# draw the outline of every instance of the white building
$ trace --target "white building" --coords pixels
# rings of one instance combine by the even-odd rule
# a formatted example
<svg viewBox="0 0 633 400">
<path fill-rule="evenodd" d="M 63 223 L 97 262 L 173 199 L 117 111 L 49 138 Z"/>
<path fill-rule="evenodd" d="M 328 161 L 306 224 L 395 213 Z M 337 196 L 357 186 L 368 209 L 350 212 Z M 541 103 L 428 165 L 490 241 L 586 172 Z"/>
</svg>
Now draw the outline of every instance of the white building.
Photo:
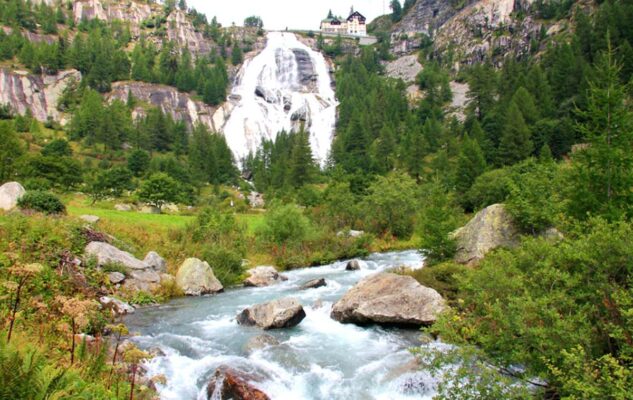
<svg viewBox="0 0 633 400">
<path fill-rule="evenodd" d="M 352 9 L 348 18 L 344 20 L 341 18 L 333 16 L 331 12 L 326 19 L 322 20 L 320 28 L 321 32 L 325 33 L 358 36 L 367 36 L 366 18 L 362 14 Z"/>
</svg>

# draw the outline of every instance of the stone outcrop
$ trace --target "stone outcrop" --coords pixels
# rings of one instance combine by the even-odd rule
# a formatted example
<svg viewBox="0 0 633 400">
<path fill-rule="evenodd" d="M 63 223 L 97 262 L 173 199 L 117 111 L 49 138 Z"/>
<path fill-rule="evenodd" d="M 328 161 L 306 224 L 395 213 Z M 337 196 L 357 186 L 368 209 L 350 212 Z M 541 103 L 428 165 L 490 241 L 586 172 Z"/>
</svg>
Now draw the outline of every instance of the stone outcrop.
<svg viewBox="0 0 633 400">
<path fill-rule="evenodd" d="M 368 324 L 374 323 L 392 325 L 429 325 L 435 322 L 438 315 L 447 307 L 445 301 L 438 292 L 433 289 L 422 286 L 414 278 L 390 273 L 380 273 L 364 279 L 347 292 L 332 308 L 331 317 L 337 321 L 345 323 Z"/>
<path fill-rule="evenodd" d="M 140 35 L 142 27 L 144 21 L 151 17 L 154 12 L 161 12 L 160 7 L 153 10 L 150 4 L 132 1 L 120 2 L 112 2 L 100 0 L 83 0 L 73 2 L 73 14 L 75 22 L 78 23 L 84 20 L 88 20 L 97 19 L 110 22 L 117 20 L 129 22 L 130 30 L 132 34 L 136 37 Z"/>
<path fill-rule="evenodd" d="M 87 257 L 92 257 L 96 258 L 97 266 L 102 267 L 108 264 L 119 264 L 130 270 L 144 270 L 149 268 L 147 264 L 133 256 L 132 254 L 121 250 L 110 244 L 102 242 L 91 242 L 86 247 L 84 252 Z"/>
<path fill-rule="evenodd" d="M 217 279 L 208 263 L 195 258 L 189 258 L 182 264 L 177 273 L 176 280 L 177 284 L 187 296 L 197 296 L 215 293 L 223 291 L 223 287 L 219 280 Z"/>
<path fill-rule="evenodd" d="M 455 256 L 455 261 L 459 263 L 468 264 L 476 263 L 483 258 L 490 251 L 500 247 L 512 247 L 518 244 L 519 238 L 519 232 L 511 216 L 502 204 L 496 204 L 488 207 L 479 212 L 475 216 L 468 224 L 454 232 L 452 235 L 457 241 L 457 252 Z"/>
<path fill-rule="evenodd" d="M 151 250 L 146 256 L 143 261 L 151 268 L 158 272 L 163 273 L 167 271 L 167 264 L 164 258 L 163 258 L 157 253 Z"/>
<path fill-rule="evenodd" d="M 327 282 L 324 278 L 320 278 L 318 279 L 314 279 L 307 282 L 302 285 L 301 285 L 300 289 L 303 290 L 312 289 L 327 286 Z"/>
<path fill-rule="evenodd" d="M 257 326 L 263 329 L 270 329 L 289 328 L 298 325 L 306 316 L 305 311 L 297 299 L 291 298 L 285 298 L 254 306 L 244 310 L 237 315 L 237 322 L 242 325 L 251 326 Z"/>
<path fill-rule="evenodd" d="M 242 372 L 225 366 L 222 366 L 216 370 L 207 387 L 207 398 L 211 400 L 271 400 L 265 393 L 254 386 L 253 382 L 257 380 L 257 377 Z"/>
<path fill-rule="evenodd" d="M 270 286 L 270 285 L 284 281 L 286 281 L 288 278 L 278 273 L 278 272 L 274 267 L 270 266 L 260 266 L 248 270 L 247 273 L 249 276 L 244 282 L 244 286 L 261 287 Z"/>
<path fill-rule="evenodd" d="M 108 96 L 109 100 L 117 99 L 124 102 L 128 99 L 128 93 L 132 94 L 134 98 L 142 102 L 150 104 L 160 109 L 166 114 L 170 115 L 175 120 L 184 121 L 190 129 L 197 124 L 201 124 L 207 127 L 210 131 L 217 132 L 222 126 L 215 127 L 214 116 L 217 109 L 197 100 L 193 100 L 190 94 L 178 91 L 176 88 L 164 85 L 141 82 L 125 81 L 127 82 L 117 82 L 112 85 L 112 91 Z M 145 111 L 143 107 L 136 107 L 132 115 L 136 118 L 144 116 Z"/>
<path fill-rule="evenodd" d="M 17 207 L 18 200 L 27 192 L 20 183 L 16 182 L 9 182 L 0 186 L 0 210 L 9 211 Z"/>
<path fill-rule="evenodd" d="M 181 10 L 175 10 L 168 16 L 166 25 L 167 29 L 167 36 L 168 40 L 175 42 L 180 49 L 188 48 L 194 57 L 208 55 L 213 48 L 213 44 L 209 39 L 205 38 L 201 31 L 197 30 L 188 18 L 185 12 Z"/>
<path fill-rule="evenodd" d="M 35 119 L 45 121 L 50 117 L 63 124 L 67 122 L 66 118 L 57 110 L 58 101 L 65 88 L 73 82 L 81 81 L 81 74 L 75 70 L 62 71 L 54 75 L 33 75 L 26 71 L 10 71 L 6 69 L 0 69 L 0 104 L 10 104 L 14 112 L 24 115 L 29 109 Z"/>
<path fill-rule="evenodd" d="M 313 91 L 318 80 L 318 76 L 316 72 L 310 56 L 308 52 L 302 49 L 292 49 L 298 66 L 299 78 L 299 82 L 306 87 L 306 90 Z"/>
<path fill-rule="evenodd" d="M 112 272 L 108 274 L 108 276 L 109 282 L 116 285 L 122 283 L 126 278 L 126 277 L 123 273 L 119 272 Z"/>
</svg>

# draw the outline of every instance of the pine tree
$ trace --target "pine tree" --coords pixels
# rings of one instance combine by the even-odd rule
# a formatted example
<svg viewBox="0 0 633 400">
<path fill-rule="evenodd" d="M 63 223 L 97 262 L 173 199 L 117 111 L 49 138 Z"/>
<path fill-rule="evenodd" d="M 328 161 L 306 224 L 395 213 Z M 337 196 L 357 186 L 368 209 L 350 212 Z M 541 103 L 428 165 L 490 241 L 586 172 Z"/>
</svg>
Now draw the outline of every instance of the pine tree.
<svg viewBox="0 0 633 400">
<path fill-rule="evenodd" d="M 243 52 L 239 45 L 235 43 L 232 49 L 231 56 L 231 63 L 235 66 L 241 64 L 243 60 Z"/>
<path fill-rule="evenodd" d="M 393 22 L 397 22 L 401 20 L 402 18 L 402 6 L 399 0 L 391 0 L 390 5 L 390 7 L 392 10 L 391 18 Z"/>
<path fill-rule="evenodd" d="M 467 96 L 470 101 L 468 107 L 469 113 L 474 114 L 480 122 L 487 115 L 493 107 L 495 102 L 496 86 L 496 81 L 495 72 L 489 64 L 478 64 L 472 69 L 469 81 L 469 88 Z"/>
<path fill-rule="evenodd" d="M 531 126 L 535 123 L 540 119 L 540 114 L 536 105 L 534 99 L 530 93 L 525 88 L 521 86 L 517 90 L 512 97 L 512 101 L 517 105 L 526 123 Z"/>
<path fill-rule="evenodd" d="M 294 135 L 294 141 L 292 149 L 290 164 L 290 181 L 291 185 L 297 188 L 311 182 L 316 168 L 310 145 L 308 132 L 301 131 Z"/>
<path fill-rule="evenodd" d="M 600 214 L 611 219 L 617 219 L 624 215 L 631 217 L 633 200 L 633 154 L 630 150 L 633 146 L 633 116 L 628 101 L 627 86 L 620 84 L 621 67 L 615 59 L 614 51 L 610 47 L 598 58 L 591 82 L 586 109 L 576 111 L 583 122 L 577 127 L 590 146 L 577 153 L 574 158 L 576 189 L 572 194 L 571 210 L 577 216 L 583 218 L 589 213 Z"/>
<path fill-rule="evenodd" d="M 459 193 L 464 194 L 472 185 L 477 177 L 485 171 L 486 167 L 486 162 L 481 149 L 477 141 L 466 135 L 463 140 L 462 149 L 457 162 L 455 182 L 455 188 Z"/>
<path fill-rule="evenodd" d="M 533 144 L 530 138 L 531 134 L 519 109 L 515 102 L 511 101 L 506 114 L 504 127 L 499 146 L 498 157 L 498 163 L 502 165 L 511 165 L 530 156 L 533 150 Z"/>
</svg>

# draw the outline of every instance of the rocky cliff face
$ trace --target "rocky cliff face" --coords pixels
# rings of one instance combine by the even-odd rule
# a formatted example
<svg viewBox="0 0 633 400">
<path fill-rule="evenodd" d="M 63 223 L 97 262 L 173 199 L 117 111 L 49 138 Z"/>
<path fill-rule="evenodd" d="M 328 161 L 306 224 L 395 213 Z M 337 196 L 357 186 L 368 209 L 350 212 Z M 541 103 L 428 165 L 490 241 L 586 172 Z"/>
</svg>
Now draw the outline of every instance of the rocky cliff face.
<svg viewBox="0 0 633 400">
<path fill-rule="evenodd" d="M 74 80 L 76 81 L 81 79 L 81 75 L 77 70 L 62 71 L 55 75 L 33 75 L 25 71 L 11 71 L 4 69 L 0 69 L 0 103 L 10 105 L 16 113 L 24 114 L 29 109 L 34 117 L 41 121 L 46 121 L 49 116 L 58 121 L 65 123 L 65 117 L 56 109 L 58 100 L 65 88 Z"/>
<path fill-rule="evenodd" d="M 539 39 L 542 23 L 537 21 L 528 13 L 522 18 L 516 18 L 516 13 L 521 10 L 528 12 L 533 0 L 482 0 L 465 8 L 438 29 L 435 38 L 436 51 L 439 56 L 451 49 L 455 49 L 454 63 L 470 64 L 488 59 L 496 60 L 500 56 L 511 54 L 515 56 L 521 56 L 529 53 L 532 39 Z"/>
<path fill-rule="evenodd" d="M 464 7 L 458 10 L 444 0 L 418 0 L 414 7 L 392 31 L 392 51 L 396 54 L 406 54 L 417 49 L 421 45 L 421 35 L 427 35 L 433 38 L 437 57 L 454 64 L 457 70 L 460 64 L 470 64 L 487 60 L 493 60 L 499 64 L 506 55 L 522 56 L 529 53 L 532 39 L 538 39 L 544 22 L 536 20 L 531 12 L 534 0 L 467 0 Z M 519 10 L 522 15 L 518 17 Z"/>
<path fill-rule="evenodd" d="M 130 92 L 135 99 L 159 108 L 166 114 L 170 115 L 175 120 L 180 120 L 185 121 L 189 128 L 197 124 L 203 124 L 213 131 L 217 131 L 222 127 L 225 122 L 223 116 L 226 110 L 222 107 L 211 107 L 200 101 L 193 100 L 189 94 L 180 92 L 175 88 L 163 85 L 140 82 L 118 82 L 113 84 L 112 91 L 107 97 L 111 100 L 115 99 L 126 101 Z M 135 116 L 140 116 L 144 115 L 145 111 L 142 107 L 137 107 L 135 111 Z M 214 117 L 217 111 L 219 116 Z"/>
<path fill-rule="evenodd" d="M 149 4 L 133 2 L 134 1 L 124 2 L 109 2 L 105 0 L 84 0 L 82 1 L 75 1 L 73 5 L 73 14 L 75 22 L 86 20 L 98 19 L 106 21 L 110 21 L 119 20 L 129 22 L 132 34 L 136 36 L 140 35 L 142 23 L 151 16 L 155 12 Z"/>
<path fill-rule="evenodd" d="M 171 13 L 167 19 L 167 36 L 168 40 L 173 41 L 177 44 L 179 48 L 188 48 L 194 56 L 206 55 L 210 53 L 212 49 L 212 42 L 203 36 L 201 32 L 196 31 L 192 23 L 187 18 L 186 13 L 180 10 L 176 10 Z"/>
</svg>

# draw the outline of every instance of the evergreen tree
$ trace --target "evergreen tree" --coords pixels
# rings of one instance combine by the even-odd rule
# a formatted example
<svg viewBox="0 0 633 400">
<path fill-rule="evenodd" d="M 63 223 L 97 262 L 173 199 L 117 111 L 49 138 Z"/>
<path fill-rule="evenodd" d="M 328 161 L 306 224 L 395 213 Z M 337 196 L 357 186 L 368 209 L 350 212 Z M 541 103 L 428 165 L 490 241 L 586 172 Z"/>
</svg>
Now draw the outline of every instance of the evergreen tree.
<svg viewBox="0 0 633 400">
<path fill-rule="evenodd" d="M 494 71 L 490 65 L 486 64 L 476 64 L 473 68 L 470 74 L 469 83 L 469 89 L 466 97 L 470 100 L 468 107 L 468 111 L 480 121 L 490 112 L 494 105 L 496 92 L 496 79 Z"/>
<path fill-rule="evenodd" d="M 586 109 L 577 111 L 583 122 L 577 127 L 589 146 L 575 155 L 574 189 L 571 194 L 571 210 L 578 218 L 584 218 L 589 213 L 597 213 L 616 220 L 623 215 L 630 217 L 632 213 L 633 195 L 633 154 L 630 150 L 633 146 L 633 116 L 628 102 L 627 87 L 620 84 L 620 67 L 615 59 L 613 50 L 610 48 L 599 57 L 593 73 L 594 77 L 590 83 L 590 90 Z"/>
<path fill-rule="evenodd" d="M 403 9 L 402 11 L 402 6 L 399 0 L 391 0 L 390 5 L 390 7 L 392 10 L 391 18 L 393 22 L 398 22 L 402 19 Z"/>
<path fill-rule="evenodd" d="M 531 140 L 531 135 L 530 130 L 526 124 L 522 114 L 515 102 L 512 100 L 506 113 L 503 133 L 500 140 L 498 155 L 498 163 L 501 165 L 510 165 L 522 160 L 530 156 L 533 150 L 533 144 Z"/>
<path fill-rule="evenodd" d="M 464 138 L 461 152 L 458 158 L 456 170 L 455 187 L 458 193 L 464 194 L 470 189 L 476 178 L 484 172 L 486 168 L 486 162 L 480 147 L 477 141 L 466 136 Z"/>
<path fill-rule="evenodd" d="M 23 147 L 15 131 L 10 123 L 6 121 L 0 121 L 0 143 L 3 143 L 0 147 L 0 182 L 4 182 L 12 180 L 17 171 L 17 161 L 24 152 Z"/>
<path fill-rule="evenodd" d="M 290 166 L 290 183 L 296 188 L 300 187 L 308 183 L 311 183 L 316 167 L 313 157 L 310 145 L 308 132 L 302 131 L 294 135 L 294 141 L 291 155 Z"/>
<path fill-rule="evenodd" d="M 540 118 L 540 114 L 538 109 L 532 96 L 525 88 L 521 86 L 517 90 L 512 97 L 512 102 L 514 102 L 520 110 L 523 117 L 528 126 L 533 126 Z"/>
<path fill-rule="evenodd" d="M 231 53 L 231 63 L 235 66 L 241 64 L 243 61 L 243 52 L 237 42 L 236 42 L 233 47 Z"/>
</svg>

